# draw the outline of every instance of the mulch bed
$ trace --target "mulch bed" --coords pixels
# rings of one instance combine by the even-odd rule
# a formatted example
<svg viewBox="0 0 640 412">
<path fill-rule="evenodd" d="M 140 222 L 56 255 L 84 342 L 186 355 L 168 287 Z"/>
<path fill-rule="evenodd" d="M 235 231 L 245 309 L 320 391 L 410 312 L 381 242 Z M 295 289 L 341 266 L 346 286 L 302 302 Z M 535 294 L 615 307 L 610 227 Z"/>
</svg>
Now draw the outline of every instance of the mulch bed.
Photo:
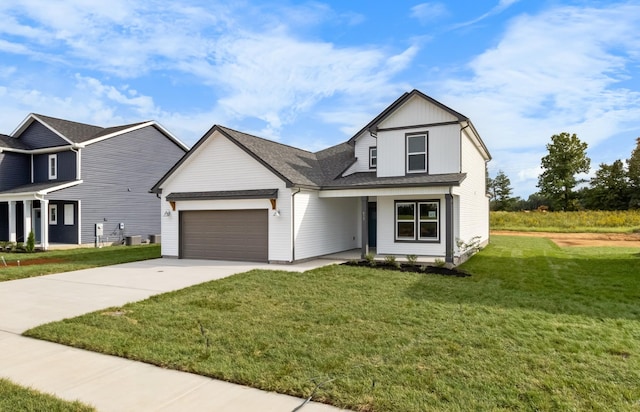
<svg viewBox="0 0 640 412">
<path fill-rule="evenodd" d="M 58 263 L 62 263 L 66 261 L 66 259 L 56 258 L 35 258 L 37 259 L 20 260 L 18 265 L 18 261 L 6 261 L 6 266 L 10 267 L 25 266 L 38 265 L 45 264 Z M 0 268 L 5 266 L 4 262 L 0 261 Z"/>
<path fill-rule="evenodd" d="M 468 277 L 472 274 L 456 268 L 450 268 L 438 266 L 426 265 L 421 265 L 417 264 L 413 265 L 404 263 L 396 265 L 389 264 L 389 263 L 376 261 L 373 265 L 369 262 L 365 260 L 358 261 L 350 261 L 341 264 L 343 265 L 350 266 L 369 267 L 377 269 L 406 272 L 429 274 L 434 274 L 447 276 L 464 277 Z"/>
</svg>

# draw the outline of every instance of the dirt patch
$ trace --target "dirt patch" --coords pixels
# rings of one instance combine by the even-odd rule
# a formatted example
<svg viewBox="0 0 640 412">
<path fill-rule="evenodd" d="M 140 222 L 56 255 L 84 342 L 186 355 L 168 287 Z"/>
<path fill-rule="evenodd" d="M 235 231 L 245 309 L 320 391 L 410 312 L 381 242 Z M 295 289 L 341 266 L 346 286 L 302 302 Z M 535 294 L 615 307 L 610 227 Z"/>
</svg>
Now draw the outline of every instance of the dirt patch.
<svg viewBox="0 0 640 412">
<path fill-rule="evenodd" d="M 20 260 L 19 265 L 17 261 L 7 261 L 5 265 L 11 267 L 22 266 L 41 265 L 45 264 L 58 263 L 62 263 L 66 261 L 65 259 L 55 258 L 38 258 L 36 259 Z M 0 259 L 0 267 L 4 267 L 4 264 Z"/>
<path fill-rule="evenodd" d="M 635 247 L 640 247 L 640 234 L 632 233 L 563 233 L 541 232 L 496 231 L 490 231 L 494 235 L 517 236 L 541 237 L 548 238 L 561 247 L 574 246 L 602 246 Z"/>
</svg>

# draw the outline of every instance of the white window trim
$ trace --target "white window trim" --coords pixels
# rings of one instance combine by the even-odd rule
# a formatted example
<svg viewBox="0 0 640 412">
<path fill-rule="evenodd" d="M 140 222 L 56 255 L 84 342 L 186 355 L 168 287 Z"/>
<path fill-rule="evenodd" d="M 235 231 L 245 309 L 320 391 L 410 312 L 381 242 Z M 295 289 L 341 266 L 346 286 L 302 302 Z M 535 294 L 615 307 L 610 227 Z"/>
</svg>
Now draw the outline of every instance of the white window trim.
<svg viewBox="0 0 640 412">
<path fill-rule="evenodd" d="M 66 225 L 70 226 L 74 225 L 74 204 L 64 204 L 64 225 Z"/>
<path fill-rule="evenodd" d="M 47 165 L 48 175 L 49 180 L 57 179 L 57 173 L 58 167 L 57 158 L 57 154 L 50 154 L 48 157 L 48 161 Z"/>
<path fill-rule="evenodd" d="M 406 154 L 406 173 L 423 173 L 427 171 L 427 133 L 422 133 L 418 134 L 409 134 L 405 136 Z M 424 151 L 416 152 L 409 152 L 409 138 L 422 137 L 424 138 Z M 409 170 L 410 161 L 409 163 L 410 156 L 414 155 L 424 155 L 424 168 L 416 170 Z"/>
<path fill-rule="evenodd" d="M 52 225 L 57 225 L 58 212 L 56 204 L 49 204 L 49 224 Z"/>
<path fill-rule="evenodd" d="M 416 202 L 395 202 L 395 240 L 400 241 L 415 241 L 416 229 L 416 216 L 417 212 L 416 207 Z M 414 227 L 414 237 L 400 237 L 398 233 L 398 222 L 406 222 L 404 223 L 412 222 Z M 412 220 L 400 220 L 398 217 L 398 207 L 401 205 L 410 205 L 414 207 L 414 216 Z"/>
<path fill-rule="evenodd" d="M 436 243 L 440 242 L 440 225 L 441 213 L 440 202 L 436 200 L 416 200 L 414 201 L 398 201 L 394 203 L 395 213 L 394 211 L 395 217 L 394 223 L 395 227 L 394 231 L 395 235 L 395 240 L 399 242 L 403 242 Z M 420 237 L 420 222 L 436 222 L 436 237 Z M 420 204 L 432 204 L 436 205 L 436 215 L 435 219 L 420 219 Z M 414 227 L 414 237 L 402 237 L 398 236 L 398 222 L 412 222 Z M 412 220 L 398 220 L 398 207 L 402 205 L 412 205 L 414 208 L 414 216 Z"/>
<path fill-rule="evenodd" d="M 418 240 L 423 241 L 439 241 L 440 237 L 439 219 L 440 217 L 440 207 L 439 202 L 435 201 L 424 201 L 422 202 L 417 202 L 417 228 L 416 233 Z M 436 222 L 436 237 L 420 237 L 420 222 Z M 436 206 L 436 215 L 435 219 L 420 219 L 420 205 L 424 204 L 432 204 Z"/>
<path fill-rule="evenodd" d="M 377 167 L 377 147 L 375 146 L 371 146 L 373 147 L 369 147 L 369 169 L 376 169 Z M 375 164 L 373 164 L 373 160 L 375 159 Z M 375 152 L 375 154 L 372 153 Z"/>
</svg>

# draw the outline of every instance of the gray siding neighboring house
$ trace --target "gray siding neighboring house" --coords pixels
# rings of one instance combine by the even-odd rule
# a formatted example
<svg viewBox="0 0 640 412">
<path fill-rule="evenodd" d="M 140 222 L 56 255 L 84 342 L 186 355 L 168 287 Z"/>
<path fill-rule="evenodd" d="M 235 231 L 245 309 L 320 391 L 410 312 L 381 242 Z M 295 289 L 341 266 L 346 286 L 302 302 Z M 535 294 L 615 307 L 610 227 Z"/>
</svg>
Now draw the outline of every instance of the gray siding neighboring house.
<svg viewBox="0 0 640 412">
<path fill-rule="evenodd" d="M 95 242 L 95 223 L 102 223 L 104 228 L 102 243 L 121 242 L 128 235 L 141 235 L 143 239 L 152 234 L 160 233 L 160 201 L 156 195 L 149 193 L 149 189 L 189 148 L 154 121 L 104 128 L 31 113 L 10 136 L 0 135 L 0 240 L 24 241 L 29 231 L 33 230 L 38 244 L 45 249 L 52 243 L 90 244 Z"/>
</svg>

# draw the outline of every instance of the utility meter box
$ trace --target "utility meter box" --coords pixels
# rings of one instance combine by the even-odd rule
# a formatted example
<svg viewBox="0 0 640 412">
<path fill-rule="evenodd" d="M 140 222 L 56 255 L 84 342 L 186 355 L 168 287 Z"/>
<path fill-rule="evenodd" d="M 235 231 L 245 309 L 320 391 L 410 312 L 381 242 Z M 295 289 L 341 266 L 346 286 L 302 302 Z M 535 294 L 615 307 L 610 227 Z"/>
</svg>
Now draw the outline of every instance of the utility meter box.
<svg viewBox="0 0 640 412">
<path fill-rule="evenodd" d="M 103 223 L 96 223 L 95 226 L 95 236 L 103 236 Z"/>
</svg>

